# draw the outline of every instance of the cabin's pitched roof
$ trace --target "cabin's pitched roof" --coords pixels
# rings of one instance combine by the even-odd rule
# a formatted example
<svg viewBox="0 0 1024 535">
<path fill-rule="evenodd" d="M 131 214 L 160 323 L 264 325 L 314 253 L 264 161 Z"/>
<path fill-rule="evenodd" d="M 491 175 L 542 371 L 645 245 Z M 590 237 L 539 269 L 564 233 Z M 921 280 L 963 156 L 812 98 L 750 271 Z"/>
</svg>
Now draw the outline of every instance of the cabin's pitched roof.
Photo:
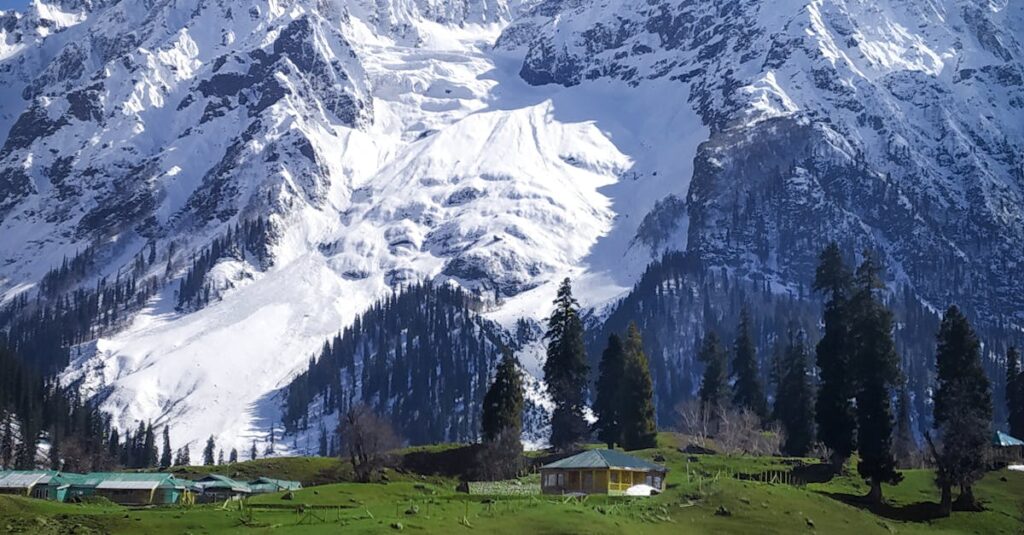
<svg viewBox="0 0 1024 535">
<path fill-rule="evenodd" d="M 234 479 L 218 474 L 208 474 L 196 482 L 196 486 L 205 489 L 225 489 L 237 492 L 251 492 L 251 488 L 247 483 L 234 480 Z"/>
<path fill-rule="evenodd" d="M 999 431 L 996 431 L 993 437 L 993 445 L 1002 447 L 1019 446 L 1024 446 L 1024 440 L 1020 439 Z"/>
<path fill-rule="evenodd" d="M 172 474 L 164 473 L 130 473 L 108 472 L 95 472 L 84 475 L 79 481 L 71 483 L 75 486 L 91 486 L 101 490 L 150 490 L 161 487 L 178 487 L 177 483 Z"/>
<path fill-rule="evenodd" d="M 27 489 L 36 485 L 44 485 L 48 483 L 52 477 L 56 476 L 60 472 L 54 471 L 9 471 L 0 474 L 0 488 L 20 488 Z"/>
<path fill-rule="evenodd" d="M 666 471 L 666 467 L 614 450 L 598 449 L 584 451 L 580 453 L 543 466 L 542 469 L 579 469 L 612 468 L 651 471 Z"/>
<path fill-rule="evenodd" d="M 260 477 L 248 483 L 252 486 L 263 485 L 276 487 L 281 490 L 297 490 L 302 488 L 301 482 L 296 481 L 284 480 L 265 477 Z"/>
</svg>

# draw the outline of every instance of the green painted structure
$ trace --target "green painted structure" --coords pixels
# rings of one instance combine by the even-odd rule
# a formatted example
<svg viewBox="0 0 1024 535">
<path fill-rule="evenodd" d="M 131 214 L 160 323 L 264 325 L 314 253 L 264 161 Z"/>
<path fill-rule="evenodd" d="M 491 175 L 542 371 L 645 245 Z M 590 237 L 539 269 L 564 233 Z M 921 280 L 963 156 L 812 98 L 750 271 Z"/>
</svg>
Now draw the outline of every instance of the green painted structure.
<svg viewBox="0 0 1024 535">
<path fill-rule="evenodd" d="M 301 482 L 295 481 L 283 480 L 264 477 L 261 477 L 249 482 L 249 486 L 253 494 L 298 490 L 302 488 Z"/>
<path fill-rule="evenodd" d="M 197 481 L 176 478 L 173 474 L 162 473 L 95 472 L 84 474 L 42 470 L 30 471 L 9 471 L 0 471 L 0 494 L 15 494 L 42 499 L 65 502 L 93 496 L 101 496 L 121 505 L 166 505 L 195 502 L 197 497 L 202 501 L 217 501 L 248 496 L 252 494 L 296 490 L 303 487 L 300 482 L 261 477 L 251 482 L 239 481 L 223 475 L 210 474 Z"/>
<path fill-rule="evenodd" d="M 51 497 L 48 482 L 60 472 L 49 470 L 32 470 L 28 471 L 14 470 L 0 473 L 0 494 L 14 494 L 46 499 L 56 499 Z"/>
<path fill-rule="evenodd" d="M 217 474 L 208 474 L 195 482 L 195 486 L 198 490 L 198 499 L 203 502 L 220 501 L 234 498 L 247 496 L 253 493 L 248 483 L 235 480 L 229 477 Z"/>
</svg>

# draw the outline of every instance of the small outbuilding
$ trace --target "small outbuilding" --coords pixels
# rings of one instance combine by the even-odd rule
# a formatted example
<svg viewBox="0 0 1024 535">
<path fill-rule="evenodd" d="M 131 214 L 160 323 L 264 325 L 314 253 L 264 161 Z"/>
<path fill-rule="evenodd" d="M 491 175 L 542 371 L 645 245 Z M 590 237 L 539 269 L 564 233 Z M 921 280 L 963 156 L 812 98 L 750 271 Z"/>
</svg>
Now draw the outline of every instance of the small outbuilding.
<svg viewBox="0 0 1024 535">
<path fill-rule="evenodd" d="M 0 494 L 13 494 L 27 496 L 42 499 L 50 499 L 50 490 L 48 486 L 49 481 L 60 472 L 54 471 L 45 471 L 41 470 L 29 471 L 22 471 L 17 470 L 13 471 L 0 472 Z"/>
<path fill-rule="evenodd" d="M 283 480 L 264 477 L 260 477 L 248 483 L 249 488 L 253 494 L 272 493 L 277 492 L 298 490 L 302 488 L 301 482 L 295 481 Z"/>
<path fill-rule="evenodd" d="M 655 493 L 663 491 L 668 468 L 615 450 L 596 449 L 587 451 L 541 466 L 541 489 L 543 494 L 593 494 L 626 495 L 630 488 L 640 485 L 647 485 Z"/>
<path fill-rule="evenodd" d="M 210 474 L 196 481 L 194 485 L 199 491 L 198 497 L 199 501 L 205 502 L 220 501 L 228 499 L 247 496 L 253 493 L 248 483 L 237 481 L 229 477 L 217 474 Z"/>
<path fill-rule="evenodd" d="M 85 475 L 78 483 L 72 483 L 68 495 L 70 497 L 92 495 L 104 497 L 113 502 L 124 505 L 168 505 L 178 503 L 182 496 L 188 489 L 171 474 L 165 473 L 91 473 Z"/>
<path fill-rule="evenodd" d="M 1024 458 L 1024 440 L 1020 439 L 999 431 L 996 431 L 993 436 L 992 445 L 993 461 L 997 464 L 1009 464 L 1020 463 Z"/>
</svg>

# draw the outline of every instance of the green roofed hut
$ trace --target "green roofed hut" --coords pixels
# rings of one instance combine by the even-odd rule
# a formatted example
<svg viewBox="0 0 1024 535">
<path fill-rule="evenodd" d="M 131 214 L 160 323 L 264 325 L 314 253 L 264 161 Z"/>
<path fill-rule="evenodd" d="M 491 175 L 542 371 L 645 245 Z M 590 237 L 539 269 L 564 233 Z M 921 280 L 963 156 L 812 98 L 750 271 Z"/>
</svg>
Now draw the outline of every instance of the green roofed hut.
<svg viewBox="0 0 1024 535">
<path fill-rule="evenodd" d="M 1024 461 L 1024 440 L 996 430 L 993 436 L 992 445 L 993 461 L 997 464 L 1015 464 Z"/>
<path fill-rule="evenodd" d="M 295 481 L 283 480 L 264 477 L 260 477 L 252 481 L 248 484 L 253 494 L 259 494 L 298 490 L 302 488 L 301 482 Z"/>
<path fill-rule="evenodd" d="M 647 493 L 642 491 L 661 493 L 664 489 L 665 480 L 668 468 L 615 450 L 596 449 L 587 451 L 541 466 L 541 489 L 543 494 L 595 494 L 624 495 L 634 493 L 629 489 L 634 489 L 642 495 Z"/>
<path fill-rule="evenodd" d="M 121 505 L 169 505 L 178 503 L 188 491 L 186 483 L 178 480 L 170 473 L 117 473 L 95 472 L 84 475 L 70 483 L 67 495 L 68 499 L 86 496 L 101 496 Z"/>
<path fill-rule="evenodd" d="M 253 493 L 248 483 L 235 480 L 229 477 L 217 474 L 210 474 L 200 479 L 195 482 L 195 487 L 199 490 L 198 499 L 202 502 L 206 502 L 221 501 L 234 498 L 244 497 Z"/>
<path fill-rule="evenodd" d="M 13 494 L 33 497 L 41 499 L 51 499 L 48 482 L 60 472 L 39 470 L 35 471 L 16 471 L 0 472 L 0 494 Z"/>
</svg>

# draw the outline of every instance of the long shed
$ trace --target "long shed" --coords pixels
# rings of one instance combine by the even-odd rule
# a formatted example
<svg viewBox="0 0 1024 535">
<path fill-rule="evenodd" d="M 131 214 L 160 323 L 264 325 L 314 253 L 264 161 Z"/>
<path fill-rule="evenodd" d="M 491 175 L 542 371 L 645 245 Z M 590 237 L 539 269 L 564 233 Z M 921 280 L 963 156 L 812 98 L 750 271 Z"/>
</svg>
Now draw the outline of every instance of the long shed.
<svg viewBox="0 0 1024 535">
<path fill-rule="evenodd" d="M 187 490 L 185 484 L 176 480 L 172 474 L 164 473 L 91 473 L 85 475 L 80 481 L 72 484 L 69 490 L 69 496 L 79 496 L 92 495 L 104 497 L 116 503 L 127 505 L 176 504 Z"/>
<path fill-rule="evenodd" d="M 200 479 L 195 482 L 195 486 L 199 491 L 199 500 L 205 502 L 225 500 L 231 498 L 248 496 L 253 492 L 248 483 L 237 481 L 229 477 L 217 474 L 209 474 Z"/>
<path fill-rule="evenodd" d="M 0 473 L 0 494 L 18 494 L 42 499 L 46 499 L 50 498 L 48 484 L 51 479 L 60 472 L 43 470 L 23 471 L 16 470 Z"/>
<path fill-rule="evenodd" d="M 541 489 L 544 494 L 599 494 L 620 495 L 625 494 L 627 490 L 636 485 L 647 485 L 659 492 L 663 490 L 668 468 L 615 450 L 593 449 L 541 466 Z"/>
</svg>

